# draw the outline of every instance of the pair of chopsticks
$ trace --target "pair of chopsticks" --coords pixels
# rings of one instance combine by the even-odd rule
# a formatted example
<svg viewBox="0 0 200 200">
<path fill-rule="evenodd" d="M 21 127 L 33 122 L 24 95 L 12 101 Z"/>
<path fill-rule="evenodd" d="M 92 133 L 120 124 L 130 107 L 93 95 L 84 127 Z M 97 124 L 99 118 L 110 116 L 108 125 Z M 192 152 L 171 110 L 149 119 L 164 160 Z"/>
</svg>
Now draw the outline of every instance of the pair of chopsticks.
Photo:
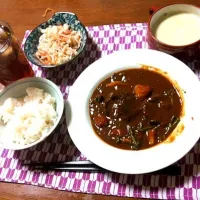
<svg viewBox="0 0 200 200">
<path fill-rule="evenodd" d="M 69 171 L 84 171 L 88 172 L 101 171 L 105 171 L 105 169 L 101 168 L 90 161 L 70 161 L 68 162 L 59 162 L 41 163 L 35 163 L 25 164 L 36 170 L 52 170 Z"/>
<path fill-rule="evenodd" d="M 35 163 L 23 164 L 33 169 L 38 170 L 50 171 L 54 170 L 59 171 L 80 172 L 109 172 L 109 171 L 100 167 L 96 165 L 90 161 L 71 161 L 67 162 L 63 162 L 47 163 Z M 174 164 L 167 167 L 157 171 L 150 173 L 153 174 L 167 175 L 176 176 L 181 175 L 181 167 L 176 164 Z"/>
</svg>

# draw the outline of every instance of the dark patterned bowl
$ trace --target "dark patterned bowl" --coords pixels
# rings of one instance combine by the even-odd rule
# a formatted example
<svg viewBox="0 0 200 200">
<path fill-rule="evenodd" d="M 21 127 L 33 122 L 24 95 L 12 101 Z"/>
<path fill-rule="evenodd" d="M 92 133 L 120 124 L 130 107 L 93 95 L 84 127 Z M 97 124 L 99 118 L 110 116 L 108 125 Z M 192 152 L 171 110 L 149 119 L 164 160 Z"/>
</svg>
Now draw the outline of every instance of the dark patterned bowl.
<svg viewBox="0 0 200 200">
<path fill-rule="evenodd" d="M 30 33 L 25 42 L 24 49 L 25 54 L 28 60 L 32 63 L 38 66 L 48 68 L 59 67 L 57 66 L 65 65 L 73 60 L 78 57 L 85 47 L 87 39 L 87 31 L 83 24 L 79 21 L 77 17 L 74 13 L 64 12 L 57 12 L 47 21 L 43 23 L 38 26 Z M 78 50 L 76 51 L 78 52 L 76 56 L 75 56 L 70 60 L 61 64 L 55 65 L 46 65 L 42 64 L 38 58 L 35 55 L 39 41 L 39 39 L 42 34 L 41 29 L 44 29 L 51 25 L 61 25 L 65 24 L 67 23 L 72 30 L 78 31 L 82 34 L 81 44 Z"/>
</svg>

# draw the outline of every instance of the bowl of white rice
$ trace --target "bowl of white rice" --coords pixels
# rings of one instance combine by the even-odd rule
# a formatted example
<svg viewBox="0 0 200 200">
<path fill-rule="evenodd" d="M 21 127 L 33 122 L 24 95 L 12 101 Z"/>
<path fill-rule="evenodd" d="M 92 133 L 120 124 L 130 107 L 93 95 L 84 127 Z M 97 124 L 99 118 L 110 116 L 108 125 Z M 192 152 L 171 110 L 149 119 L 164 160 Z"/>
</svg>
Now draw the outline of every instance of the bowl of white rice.
<svg viewBox="0 0 200 200">
<path fill-rule="evenodd" d="M 0 147 L 8 149 L 17 150 L 25 149 L 33 146 L 37 144 L 42 141 L 51 134 L 58 124 L 62 116 L 63 111 L 64 107 L 64 103 L 63 96 L 60 90 L 54 83 L 49 80 L 37 77 L 33 77 L 31 78 L 25 78 L 17 81 L 4 88 L 0 93 Z"/>
</svg>

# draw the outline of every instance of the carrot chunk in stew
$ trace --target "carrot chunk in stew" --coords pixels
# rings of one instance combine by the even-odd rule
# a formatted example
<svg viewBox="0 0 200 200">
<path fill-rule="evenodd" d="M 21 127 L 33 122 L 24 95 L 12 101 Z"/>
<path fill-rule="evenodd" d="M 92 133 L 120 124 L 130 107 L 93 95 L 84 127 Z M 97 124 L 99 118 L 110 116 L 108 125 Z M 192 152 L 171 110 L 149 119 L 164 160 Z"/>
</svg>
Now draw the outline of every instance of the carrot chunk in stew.
<svg viewBox="0 0 200 200">
<path fill-rule="evenodd" d="M 106 117 L 101 115 L 94 117 L 94 122 L 96 126 L 101 127 L 106 126 L 108 122 Z"/>
<path fill-rule="evenodd" d="M 156 133 L 155 129 L 152 129 L 147 132 L 148 136 L 148 139 L 149 145 L 153 145 L 155 141 L 155 133 Z"/>
<path fill-rule="evenodd" d="M 108 87 L 121 86 L 128 86 L 128 84 L 120 81 L 116 81 L 109 83 L 105 86 Z"/>
<path fill-rule="evenodd" d="M 141 97 L 145 97 L 149 95 L 152 91 L 151 87 L 147 85 L 141 85 L 139 84 L 134 87 L 134 91 L 135 95 L 139 98 Z"/>
</svg>

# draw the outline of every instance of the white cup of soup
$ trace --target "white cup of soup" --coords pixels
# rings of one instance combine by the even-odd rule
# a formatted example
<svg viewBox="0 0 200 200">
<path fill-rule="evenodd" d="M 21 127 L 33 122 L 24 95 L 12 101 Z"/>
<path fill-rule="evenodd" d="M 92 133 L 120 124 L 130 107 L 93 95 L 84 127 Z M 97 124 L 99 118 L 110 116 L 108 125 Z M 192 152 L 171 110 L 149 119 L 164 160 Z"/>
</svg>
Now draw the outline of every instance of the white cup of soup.
<svg viewBox="0 0 200 200">
<path fill-rule="evenodd" d="M 150 48 L 165 52 L 174 56 L 186 63 L 191 62 L 195 60 L 200 61 L 200 9 L 198 6 L 187 4 L 171 4 L 161 8 L 157 8 L 152 6 L 149 11 L 151 16 L 150 17 L 148 24 L 147 40 Z"/>
</svg>

